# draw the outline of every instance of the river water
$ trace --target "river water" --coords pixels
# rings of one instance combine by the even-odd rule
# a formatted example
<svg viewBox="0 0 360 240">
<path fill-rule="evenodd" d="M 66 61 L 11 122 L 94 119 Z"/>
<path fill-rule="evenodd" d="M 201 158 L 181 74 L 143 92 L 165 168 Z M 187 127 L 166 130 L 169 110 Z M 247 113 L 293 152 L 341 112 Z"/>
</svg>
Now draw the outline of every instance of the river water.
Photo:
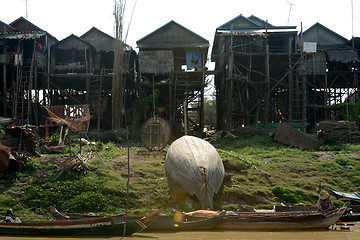
<svg viewBox="0 0 360 240">
<path fill-rule="evenodd" d="M 335 230 L 321 231 L 297 231 L 289 232 L 285 231 L 279 232 L 267 232 L 255 231 L 251 232 L 241 231 L 218 231 L 196 232 L 159 233 L 138 233 L 128 237 L 55 237 L 0 237 L 0 240 L 81 240 L 85 239 L 102 240 L 145 240 L 184 240 L 188 239 L 195 240 L 219 240 L 217 239 L 226 240 L 239 240 L 237 239 L 246 240 L 360 240 L 360 222 L 355 223 L 348 223 L 350 224 L 354 224 L 354 226 L 348 226 L 350 230 L 341 230 L 339 226 Z"/>
</svg>

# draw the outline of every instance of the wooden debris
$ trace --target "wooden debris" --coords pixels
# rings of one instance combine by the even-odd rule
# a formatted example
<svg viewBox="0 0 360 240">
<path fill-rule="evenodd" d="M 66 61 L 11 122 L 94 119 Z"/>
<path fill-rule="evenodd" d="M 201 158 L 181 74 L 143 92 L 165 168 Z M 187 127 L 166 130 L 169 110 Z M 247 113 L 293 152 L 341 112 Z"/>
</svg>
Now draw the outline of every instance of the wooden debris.
<svg viewBox="0 0 360 240">
<path fill-rule="evenodd" d="M 216 141 L 216 137 L 217 129 L 216 131 L 215 127 L 211 126 L 205 126 L 203 130 L 203 134 L 204 133 L 206 137 L 203 139 L 209 142 L 211 142 Z"/>
<path fill-rule="evenodd" d="M 338 142 L 349 143 L 360 143 L 360 132 L 358 128 L 354 122 L 342 121 L 322 121 L 324 122 L 320 122 L 316 128 L 317 132 L 323 132 L 324 138 L 334 138 L 334 140 Z"/>
<path fill-rule="evenodd" d="M 10 126 L 5 128 L 5 134 L 0 135 L 0 139 L 1 143 L 7 146 L 12 150 L 15 151 L 19 151 L 23 152 L 24 151 L 30 154 L 35 156 L 39 156 L 39 152 L 40 137 L 37 132 L 37 130 L 35 126 L 26 125 L 24 126 Z"/>
<path fill-rule="evenodd" d="M 274 140 L 285 144 L 291 146 L 305 149 L 310 150 L 315 150 L 322 144 L 323 140 L 318 138 L 317 136 L 310 135 L 303 132 L 290 126 L 285 124 L 279 123 L 274 135 Z"/>
<path fill-rule="evenodd" d="M 247 170 L 248 168 L 246 164 L 244 163 L 238 163 L 234 164 L 230 163 L 228 159 L 224 159 L 223 162 L 223 163 L 225 170 L 232 170 L 236 171 Z"/>
<path fill-rule="evenodd" d="M 58 164 L 59 168 L 61 168 L 61 172 L 56 176 L 55 180 L 57 179 L 65 173 L 72 170 L 81 171 L 86 170 L 88 169 L 86 165 L 86 164 L 92 157 L 91 153 L 87 154 L 88 155 L 79 154 L 74 157 L 65 159 L 65 160 Z"/>
<path fill-rule="evenodd" d="M 229 137 L 233 139 L 237 139 L 238 137 L 230 132 L 228 131 L 222 131 L 221 133 L 221 137 Z"/>
</svg>

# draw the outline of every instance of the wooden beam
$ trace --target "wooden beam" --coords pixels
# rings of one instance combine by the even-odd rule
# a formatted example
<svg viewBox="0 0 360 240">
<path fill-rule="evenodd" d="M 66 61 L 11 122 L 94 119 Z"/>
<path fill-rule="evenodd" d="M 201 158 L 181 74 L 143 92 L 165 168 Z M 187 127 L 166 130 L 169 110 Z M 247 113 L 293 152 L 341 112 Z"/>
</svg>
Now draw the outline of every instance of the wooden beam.
<svg viewBox="0 0 360 240">
<path fill-rule="evenodd" d="M 6 76 L 7 78 L 6 67 L 6 60 L 5 58 L 5 62 L 3 66 L 3 82 L 4 80 L 3 85 L 3 106 L 4 110 L 3 111 L 4 117 L 7 117 L 7 80 Z M 6 54 L 6 44 L 4 44 L 4 49 L 3 49 L 5 56 Z"/>
</svg>

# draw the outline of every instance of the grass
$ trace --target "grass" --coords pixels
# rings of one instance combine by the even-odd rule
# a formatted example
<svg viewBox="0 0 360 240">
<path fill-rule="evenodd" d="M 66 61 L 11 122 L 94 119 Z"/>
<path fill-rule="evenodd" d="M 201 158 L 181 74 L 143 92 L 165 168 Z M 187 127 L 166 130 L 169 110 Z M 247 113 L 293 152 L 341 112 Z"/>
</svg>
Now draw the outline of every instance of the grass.
<svg viewBox="0 0 360 240">
<path fill-rule="evenodd" d="M 184 202 L 177 202 L 173 199 L 168 186 L 164 167 L 165 155 L 161 152 L 149 152 L 140 146 L 128 148 L 114 143 L 102 143 L 102 150 L 98 152 L 101 159 L 93 152 L 93 157 L 87 165 L 88 170 L 84 172 L 69 172 L 54 180 L 60 171 L 55 162 L 51 163 L 42 162 L 38 159 L 34 159 L 28 163 L 24 171 L 18 173 L 0 174 L 0 181 L 2 181 L 2 193 L 0 199 L 0 211 L 4 212 L 9 208 L 13 208 L 18 216 L 24 220 L 38 219 L 38 220 L 49 218 L 49 206 L 54 205 L 61 211 L 106 214 L 124 213 L 126 207 L 128 175 L 130 177 L 128 209 L 130 214 L 146 214 L 152 209 L 162 209 L 166 213 L 170 207 L 185 211 L 197 209 L 198 205 L 194 205 L 194 209 L 189 208 Z M 236 139 L 220 138 L 213 144 L 218 149 L 222 160 L 227 159 L 232 163 L 246 162 L 248 170 L 238 171 L 227 171 L 231 176 L 231 180 L 224 183 L 218 194 L 214 195 L 214 207 L 217 211 L 222 209 L 235 211 L 239 210 L 238 205 L 255 208 L 270 208 L 283 201 L 293 204 L 315 205 L 317 201 L 319 186 L 327 186 L 336 190 L 347 192 L 359 191 L 360 179 L 360 162 L 359 157 L 360 145 L 341 144 L 337 145 L 322 146 L 319 151 L 313 152 L 285 146 L 274 141 L 265 135 L 258 135 L 250 138 L 240 137 Z M 76 155 L 80 148 L 75 142 L 70 150 Z M 81 148 L 85 152 L 92 152 L 92 148 L 88 146 Z M 128 150 L 130 157 L 130 176 L 127 167 L 128 161 Z M 54 155 L 47 158 L 57 159 L 61 155 Z M 339 206 L 342 202 L 335 201 Z"/>
</svg>

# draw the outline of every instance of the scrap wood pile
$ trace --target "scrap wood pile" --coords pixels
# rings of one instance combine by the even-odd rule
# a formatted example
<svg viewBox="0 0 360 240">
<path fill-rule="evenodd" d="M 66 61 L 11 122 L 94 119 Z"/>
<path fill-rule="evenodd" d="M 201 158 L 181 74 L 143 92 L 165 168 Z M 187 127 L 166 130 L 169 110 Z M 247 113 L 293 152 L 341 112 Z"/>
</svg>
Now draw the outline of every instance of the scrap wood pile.
<svg viewBox="0 0 360 240">
<path fill-rule="evenodd" d="M 215 127 L 211 126 L 204 126 L 203 132 L 205 135 L 205 139 L 203 139 L 209 142 L 217 141 L 216 140 L 216 135 L 217 131 Z"/>
<path fill-rule="evenodd" d="M 27 161 L 29 161 L 31 156 L 39 156 L 39 148 L 40 138 L 35 127 L 26 125 L 24 126 L 9 126 L 4 129 L 5 134 L 0 134 L 0 172 L 13 171 L 19 171 Z"/>
<path fill-rule="evenodd" d="M 360 143 L 360 132 L 358 128 L 354 122 L 342 121 L 322 121 L 324 122 L 320 122 L 316 129 L 324 135 L 324 138 L 334 138 L 334 140 L 338 142 L 349 143 Z"/>
<path fill-rule="evenodd" d="M 71 170 L 78 171 L 84 171 L 88 169 L 86 165 L 87 162 L 92 158 L 92 154 L 90 153 L 89 153 L 85 155 L 83 154 L 78 154 L 78 155 L 67 158 L 59 163 L 58 166 L 61 170 L 59 174 L 57 175 L 56 179 L 57 179 L 65 173 L 71 171 Z"/>
<path fill-rule="evenodd" d="M 0 140 L 2 144 L 9 147 L 13 151 L 19 151 L 28 153 L 31 155 L 38 156 L 39 152 L 40 136 L 38 135 L 36 127 L 28 125 L 23 126 L 9 126 L 4 129 L 5 133 L 0 135 Z"/>
</svg>

